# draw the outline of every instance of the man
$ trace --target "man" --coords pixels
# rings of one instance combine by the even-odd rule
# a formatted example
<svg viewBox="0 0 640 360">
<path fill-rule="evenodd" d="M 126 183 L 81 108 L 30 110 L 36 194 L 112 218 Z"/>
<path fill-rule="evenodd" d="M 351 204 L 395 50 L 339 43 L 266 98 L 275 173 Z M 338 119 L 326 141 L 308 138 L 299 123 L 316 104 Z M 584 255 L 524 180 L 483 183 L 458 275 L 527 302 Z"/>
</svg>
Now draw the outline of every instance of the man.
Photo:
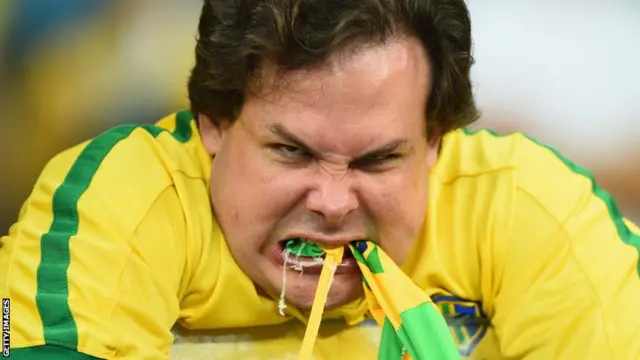
<svg viewBox="0 0 640 360">
<path fill-rule="evenodd" d="M 301 247 L 351 250 L 337 266 L 324 304 L 326 320 L 313 349 L 320 359 L 375 358 L 378 338 L 372 339 L 364 318 L 377 311 L 369 291 L 377 287 L 361 265 L 360 244 L 369 244 L 401 267 L 413 286 L 432 299 L 448 320 L 460 353 L 471 358 L 584 359 L 631 359 L 640 354 L 638 228 L 620 216 L 612 199 L 592 182 L 588 174 L 546 147 L 519 134 L 502 137 L 486 131 L 473 133 L 461 128 L 477 119 L 469 78 L 471 51 L 470 23 L 464 1 L 425 0 L 419 1 L 205 1 L 200 21 L 195 65 L 188 85 L 192 112 L 181 111 L 152 126 L 119 127 L 57 156 L 47 165 L 0 250 L 1 292 L 11 300 L 11 356 L 32 359 L 167 359 L 175 323 L 190 329 L 212 329 L 222 335 L 207 358 L 289 358 L 299 350 L 306 320 L 319 291 L 320 256 L 303 256 Z M 416 344 L 432 340 L 432 334 L 427 332 Z"/>
</svg>

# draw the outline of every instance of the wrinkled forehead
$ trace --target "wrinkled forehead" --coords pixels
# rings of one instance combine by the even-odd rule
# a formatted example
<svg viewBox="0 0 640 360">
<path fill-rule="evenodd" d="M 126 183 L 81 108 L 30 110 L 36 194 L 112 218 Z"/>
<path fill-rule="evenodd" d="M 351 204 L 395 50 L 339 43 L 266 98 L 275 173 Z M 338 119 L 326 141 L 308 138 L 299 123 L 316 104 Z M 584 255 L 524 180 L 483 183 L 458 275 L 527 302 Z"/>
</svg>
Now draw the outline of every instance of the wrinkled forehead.
<svg viewBox="0 0 640 360">
<path fill-rule="evenodd" d="M 272 64 L 265 64 L 261 72 L 261 85 L 258 92 L 247 99 L 241 117 L 252 126 L 268 132 L 275 122 L 307 141 L 313 140 L 319 146 L 339 145 L 340 151 L 352 151 L 394 138 L 405 137 L 423 129 L 430 82 L 430 73 L 426 55 L 418 40 L 403 39 L 380 46 L 366 48 L 357 52 L 336 55 L 323 65 L 307 69 L 284 72 L 280 71 Z"/>
</svg>

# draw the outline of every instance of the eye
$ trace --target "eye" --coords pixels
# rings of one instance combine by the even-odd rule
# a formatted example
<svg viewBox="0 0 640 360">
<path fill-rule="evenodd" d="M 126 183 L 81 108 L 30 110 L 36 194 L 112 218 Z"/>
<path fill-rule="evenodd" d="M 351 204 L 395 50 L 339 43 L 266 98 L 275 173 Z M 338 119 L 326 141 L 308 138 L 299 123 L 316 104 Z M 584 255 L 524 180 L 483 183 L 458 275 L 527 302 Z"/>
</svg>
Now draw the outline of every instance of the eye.
<svg viewBox="0 0 640 360">
<path fill-rule="evenodd" d="M 287 157 L 303 157 L 309 155 L 305 150 L 300 148 L 296 146 L 284 144 L 273 144 L 269 146 L 273 151 L 280 155 Z"/>
<path fill-rule="evenodd" d="M 371 160 L 372 163 L 377 164 L 378 164 L 394 160 L 400 158 L 400 154 L 394 153 L 389 153 L 391 154 L 386 154 L 373 157 Z"/>
<path fill-rule="evenodd" d="M 397 153 L 386 153 L 388 154 L 383 154 L 368 156 L 357 160 L 352 163 L 352 167 L 359 168 L 363 169 L 370 168 L 382 167 L 395 160 L 400 159 L 401 155 Z"/>
</svg>

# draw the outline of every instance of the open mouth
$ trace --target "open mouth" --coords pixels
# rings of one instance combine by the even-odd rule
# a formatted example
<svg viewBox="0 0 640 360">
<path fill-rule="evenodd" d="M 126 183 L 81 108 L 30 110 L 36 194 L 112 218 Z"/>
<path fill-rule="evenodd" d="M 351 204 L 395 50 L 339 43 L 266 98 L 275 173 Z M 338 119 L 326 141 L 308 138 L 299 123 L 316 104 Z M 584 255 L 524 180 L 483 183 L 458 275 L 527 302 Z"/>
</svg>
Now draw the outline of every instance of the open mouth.
<svg viewBox="0 0 640 360">
<path fill-rule="evenodd" d="M 287 253 L 291 256 L 306 258 L 325 258 L 325 253 L 319 245 L 304 238 L 294 238 L 282 240 L 278 244 L 283 253 Z M 353 255 L 349 246 L 345 246 L 343 258 L 353 258 Z"/>
<path fill-rule="evenodd" d="M 279 241 L 276 250 L 277 259 L 280 265 L 288 269 L 297 271 L 303 274 L 318 274 L 321 272 L 325 257 L 325 253 L 318 244 L 303 238 L 291 238 Z M 337 267 L 336 274 L 355 272 L 359 271 L 357 263 L 349 247 L 345 245 L 345 249 L 342 261 Z"/>
</svg>

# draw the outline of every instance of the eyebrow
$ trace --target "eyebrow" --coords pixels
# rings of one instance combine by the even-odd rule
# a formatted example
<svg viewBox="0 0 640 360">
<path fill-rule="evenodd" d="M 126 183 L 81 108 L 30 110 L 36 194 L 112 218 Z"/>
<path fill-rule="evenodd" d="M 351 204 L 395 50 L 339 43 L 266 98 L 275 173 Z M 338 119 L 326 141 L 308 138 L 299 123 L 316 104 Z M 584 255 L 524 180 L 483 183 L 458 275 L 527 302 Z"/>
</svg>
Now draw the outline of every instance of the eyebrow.
<svg viewBox="0 0 640 360">
<path fill-rule="evenodd" d="M 318 152 L 314 151 L 311 147 L 281 124 L 270 124 L 268 127 L 269 132 L 283 141 L 298 147 L 310 154 L 317 156 Z M 400 138 L 378 147 L 358 156 L 358 157 L 352 161 L 357 161 L 362 159 L 380 156 L 394 152 L 406 145 L 408 141 L 406 138 Z"/>
<path fill-rule="evenodd" d="M 268 127 L 269 132 L 283 141 L 287 142 L 298 147 L 307 152 L 315 155 L 317 153 L 312 150 L 310 146 L 301 139 L 292 133 L 281 124 L 270 124 Z"/>
</svg>

